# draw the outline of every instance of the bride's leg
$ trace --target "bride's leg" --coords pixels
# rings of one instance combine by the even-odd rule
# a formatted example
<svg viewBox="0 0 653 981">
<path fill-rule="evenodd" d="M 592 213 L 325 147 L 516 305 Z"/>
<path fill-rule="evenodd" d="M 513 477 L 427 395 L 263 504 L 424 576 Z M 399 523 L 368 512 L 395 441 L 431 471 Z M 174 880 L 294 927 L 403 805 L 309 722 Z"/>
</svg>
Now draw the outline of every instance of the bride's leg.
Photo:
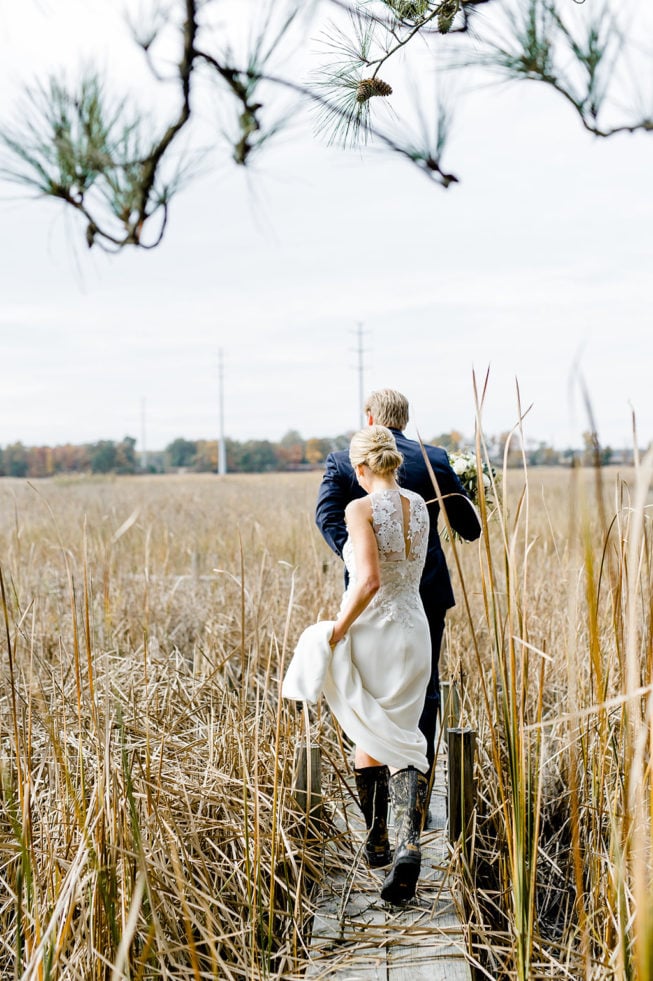
<svg viewBox="0 0 653 981">
<path fill-rule="evenodd" d="M 355 748 L 354 763 L 356 768 L 375 767 L 384 766 L 380 762 L 369 755 L 358 747 Z"/>
</svg>

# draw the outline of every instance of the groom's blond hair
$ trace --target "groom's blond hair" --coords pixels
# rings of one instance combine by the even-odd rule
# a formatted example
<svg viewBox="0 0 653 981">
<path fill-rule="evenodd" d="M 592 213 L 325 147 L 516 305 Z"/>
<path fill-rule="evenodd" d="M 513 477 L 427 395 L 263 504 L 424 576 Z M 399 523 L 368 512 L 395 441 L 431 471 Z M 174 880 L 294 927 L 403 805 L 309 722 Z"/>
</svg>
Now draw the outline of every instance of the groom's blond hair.
<svg viewBox="0 0 653 981">
<path fill-rule="evenodd" d="M 409 415 L 409 407 L 407 398 L 398 391 L 387 388 L 372 392 L 367 398 L 364 409 L 366 415 L 371 415 L 375 424 L 403 431 L 408 423 Z"/>
</svg>

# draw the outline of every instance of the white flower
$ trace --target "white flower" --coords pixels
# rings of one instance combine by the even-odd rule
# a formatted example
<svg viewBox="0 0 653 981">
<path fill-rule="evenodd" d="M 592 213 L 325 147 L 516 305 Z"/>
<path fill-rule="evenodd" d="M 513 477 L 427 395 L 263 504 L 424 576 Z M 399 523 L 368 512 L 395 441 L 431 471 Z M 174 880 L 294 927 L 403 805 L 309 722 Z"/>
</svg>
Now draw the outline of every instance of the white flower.
<svg viewBox="0 0 653 981">
<path fill-rule="evenodd" d="M 457 458 L 453 460 L 452 468 L 458 476 L 462 476 L 468 468 L 469 464 L 470 463 L 462 456 Z"/>
<path fill-rule="evenodd" d="M 484 473 L 483 476 L 483 485 L 486 489 L 487 488 L 491 487 L 491 481 L 489 475 Z"/>
</svg>

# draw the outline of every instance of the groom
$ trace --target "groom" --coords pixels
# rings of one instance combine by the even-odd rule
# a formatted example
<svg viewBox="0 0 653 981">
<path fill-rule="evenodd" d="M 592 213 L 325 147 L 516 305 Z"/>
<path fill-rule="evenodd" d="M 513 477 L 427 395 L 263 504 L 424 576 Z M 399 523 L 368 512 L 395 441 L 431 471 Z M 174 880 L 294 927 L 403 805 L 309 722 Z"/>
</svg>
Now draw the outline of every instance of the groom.
<svg viewBox="0 0 653 981">
<path fill-rule="evenodd" d="M 391 430 L 404 461 L 398 473 L 398 481 L 401 486 L 418 493 L 428 502 L 430 525 L 428 549 L 420 587 L 420 593 L 429 625 L 432 651 L 431 674 L 419 727 L 427 741 L 427 757 L 431 768 L 434 757 L 435 730 L 440 699 L 438 664 L 446 611 L 455 604 L 451 583 L 437 528 L 437 521 L 440 508 L 432 480 L 419 443 L 406 437 L 403 432 L 408 422 L 408 400 L 400 393 L 390 388 L 371 393 L 365 404 L 368 425 L 383 425 Z M 346 506 L 352 499 L 366 496 L 357 481 L 346 450 L 330 453 L 326 461 L 326 469 L 319 491 L 316 509 L 316 523 L 328 545 L 341 557 L 347 534 L 344 516 Z M 446 450 L 425 444 L 424 448 L 436 479 L 451 527 L 466 540 L 476 540 L 481 530 L 476 513 L 461 483 L 449 464 Z"/>
</svg>

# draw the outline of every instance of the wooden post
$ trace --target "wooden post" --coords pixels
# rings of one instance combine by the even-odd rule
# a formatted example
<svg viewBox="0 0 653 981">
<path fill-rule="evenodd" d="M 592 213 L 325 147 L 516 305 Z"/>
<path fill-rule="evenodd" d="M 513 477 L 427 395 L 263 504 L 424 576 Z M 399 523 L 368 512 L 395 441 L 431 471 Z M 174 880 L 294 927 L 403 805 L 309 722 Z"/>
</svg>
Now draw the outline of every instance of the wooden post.
<svg viewBox="0 0 653 981">
<path fill-rule="evenodd" d="M 319 747 L 313 746 L 300 745 L 295 749 L 294 768 L 294 796 L 306 815 L 307 830 L 317 821 L 322 818 L 321 763 L 321 752 Z"/>
<path fill-rule="evenodd" d="M 471 843 L 470 836 L 470 823 L 475 803 L 475 788 L 473 775 L 476 731 L 470 728 L 457 728 L 447 729 L 448 767 L 448 822 L 450 842 L 455 843 L 462 834 L 467 849 Z"/>
<path fill-rule="evenodd" d="M 458 689 L 454 682 L 449 681 L 440 683 L 442 729 L 446 732 L 448 729 L 458 727 L 460 719 L 460 698 Z"/>
</svg>

